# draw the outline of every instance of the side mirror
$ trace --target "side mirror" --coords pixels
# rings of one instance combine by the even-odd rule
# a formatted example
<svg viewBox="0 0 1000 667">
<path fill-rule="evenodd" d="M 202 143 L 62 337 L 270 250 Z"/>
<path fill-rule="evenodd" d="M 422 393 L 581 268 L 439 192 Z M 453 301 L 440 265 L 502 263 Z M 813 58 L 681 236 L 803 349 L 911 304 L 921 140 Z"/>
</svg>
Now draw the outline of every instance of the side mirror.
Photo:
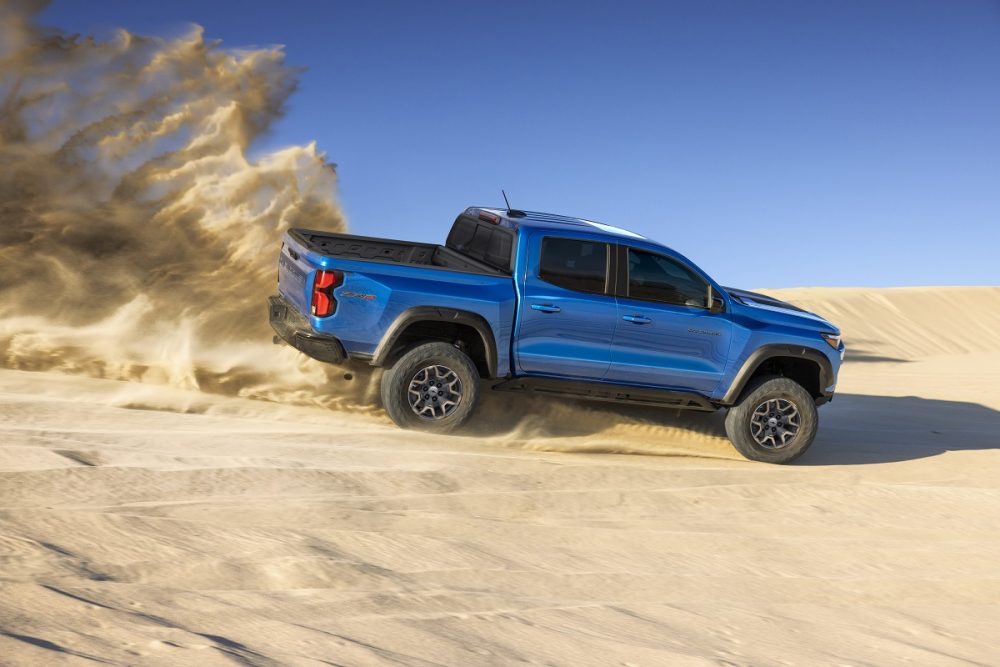
<svg viewBox="0 0 1000 667">
<path fill-rule="evenodd" d="M 716 294 L 711 284 L 708 285 L 706 303 L 709 304 L 707 308 L 711 314 L 716 314 L 725 312 L 725 303 L 723 299 Z"/>
<path fill-rule="evenodd" d="M 714 295 L 707 297 L 711 300 L 707 302 L 710 304 L 706 307 L 706 301 L 703 299 L 689 299 L 684 302 L 686 306 L 691 307 L 705 309 L 712 313 L 720 313 L 725 312 L 725 303 L 722 298 Z"/>
</svg>

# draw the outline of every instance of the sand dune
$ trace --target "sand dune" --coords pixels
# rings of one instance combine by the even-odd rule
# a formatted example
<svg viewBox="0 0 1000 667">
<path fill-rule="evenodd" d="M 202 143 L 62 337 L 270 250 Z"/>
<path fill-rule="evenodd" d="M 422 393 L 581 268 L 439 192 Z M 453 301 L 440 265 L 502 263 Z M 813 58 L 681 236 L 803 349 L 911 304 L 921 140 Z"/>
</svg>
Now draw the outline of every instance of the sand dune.
<svg viewBox="0 0 1000 667">
<path fill-rule="evenodd" d="M 842 324 L 850 350 L 836 401 L 822 409 L 819 440 L 797 466 L 778 467 L 741 461 L 723 437 L 719 417 L 491 397 L 475 430 L 462 438 L 399 432 L 369 402 L 368 379 L 328 391 L 339 399 L 311 407 L 306 396 L 278 393 L 263 401 L 163 385 L 8 369 L 0 377 L 0 664 L 148 664 L 443 665 L 996 664 L 1000 657 L 1000 389 L 1000 288 L 916 288 L 894 290 L 806 289 L 777 292 Z"/>
</svg>

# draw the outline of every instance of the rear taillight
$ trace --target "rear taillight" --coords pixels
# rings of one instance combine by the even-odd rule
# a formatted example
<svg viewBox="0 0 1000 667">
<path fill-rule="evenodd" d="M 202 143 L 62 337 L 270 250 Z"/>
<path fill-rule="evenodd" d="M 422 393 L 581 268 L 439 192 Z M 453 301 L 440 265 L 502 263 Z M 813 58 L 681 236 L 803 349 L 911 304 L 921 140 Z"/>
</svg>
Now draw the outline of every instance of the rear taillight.
<svg viewBox="0 0 1000 667">
<path fill-rule="evenodd" d="M 335 288 L 340 285 L 343 279 L 343 274 L 338 271 L 316 271 L 311 298 L 311 314 L 318 317 L 325 317 L 334 313 L 336 309 L 336 301 L 332 293 Z"/>
</svg>

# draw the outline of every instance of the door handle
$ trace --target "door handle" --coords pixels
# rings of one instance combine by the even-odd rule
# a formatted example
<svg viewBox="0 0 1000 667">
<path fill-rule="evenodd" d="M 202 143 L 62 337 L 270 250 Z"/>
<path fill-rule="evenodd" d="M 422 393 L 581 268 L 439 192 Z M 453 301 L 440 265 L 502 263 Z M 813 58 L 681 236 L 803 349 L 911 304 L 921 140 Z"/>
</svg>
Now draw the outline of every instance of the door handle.
<svg viewBox="0 0 1000 667">
<path fill-rule="evenodd" d="M 626 315 L 621 318 L 626 321 L 638 324 L 647 324 L 652 322 L 651 319 L 641 315 Z"/>
<path fill-rule="evenodd" d="M 531 304 L 531 309 L 542 312 L 547 313 L 556 313 L 562 310 L 557 306 L 549 304 Z"/>
</svg>

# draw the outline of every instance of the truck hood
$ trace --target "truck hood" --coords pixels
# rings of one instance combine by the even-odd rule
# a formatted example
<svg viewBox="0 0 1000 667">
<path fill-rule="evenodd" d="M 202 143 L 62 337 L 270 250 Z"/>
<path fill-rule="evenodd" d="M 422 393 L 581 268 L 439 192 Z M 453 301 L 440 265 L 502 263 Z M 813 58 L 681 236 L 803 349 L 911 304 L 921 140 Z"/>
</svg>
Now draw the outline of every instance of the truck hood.
<svg viewBox="0 0 1000 667">
<path fill-rule="evenodd" d="M 726 292 L 736 301 L 751 310 L 746 314 L 751 314 L 755 311 L 760 311 L 758 318 L 767 321 L 771 320 L 767 313 L 775 313 L 786 318 L 791 317 L 801 326 L 838 334 L 840 333 L 840 329 L 824 318 L 814 313 L 807 311 L 789 303 L 767 295 L 737 288 L 725 287 Z"/>
</svg>

